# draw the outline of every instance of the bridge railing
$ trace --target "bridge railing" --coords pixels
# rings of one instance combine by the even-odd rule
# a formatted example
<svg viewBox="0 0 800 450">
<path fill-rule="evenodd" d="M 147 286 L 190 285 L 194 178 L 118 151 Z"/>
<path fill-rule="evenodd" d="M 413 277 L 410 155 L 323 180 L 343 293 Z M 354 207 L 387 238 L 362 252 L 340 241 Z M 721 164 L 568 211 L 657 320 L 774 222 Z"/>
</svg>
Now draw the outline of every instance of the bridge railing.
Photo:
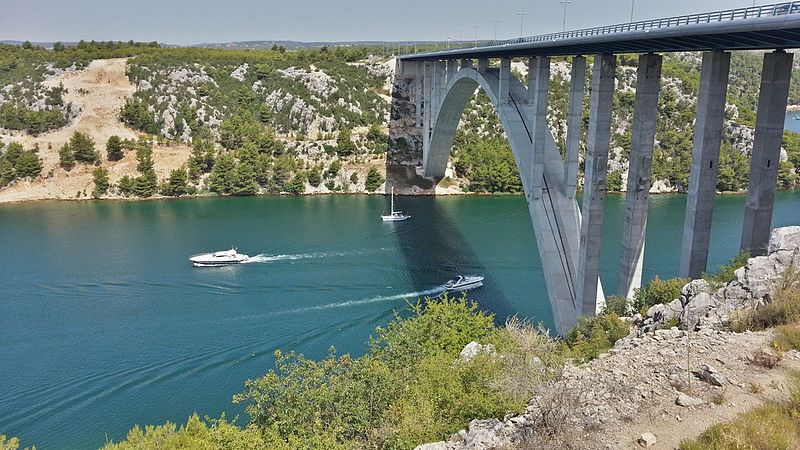
<svg viewBox="0 0 800 450">
<path fill-rule="evenodd" d="M 795 14 L 800 14 L 800 1 L 793 1 L 767 5 L 740 8 L 704 13 L 649 20 L 561 32 L 503 40 L 485 42 L 471 48 L 479 48 L 483 47 L 554 41 L 573 38 L 603 35 L 634 31 L 643 31 L 695 24 L 701 24 Z"/>
</svg>

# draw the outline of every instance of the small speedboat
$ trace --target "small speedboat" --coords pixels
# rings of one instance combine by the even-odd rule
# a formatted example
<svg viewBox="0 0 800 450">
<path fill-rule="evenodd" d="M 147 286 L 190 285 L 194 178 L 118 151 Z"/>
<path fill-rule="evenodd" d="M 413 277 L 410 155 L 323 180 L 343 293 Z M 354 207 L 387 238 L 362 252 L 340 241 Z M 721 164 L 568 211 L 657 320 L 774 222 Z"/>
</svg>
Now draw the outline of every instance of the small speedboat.
<svg viewBox="0 0 800 450">
<path fill-rule="evenodd" d="M 484 277 L 480 276 L 469 276 L 459 275 L 449 280 L 442 286 L 445 290 L 450 292 L 455 291 L 464 291 L 474 289 L 482 286 L 483 284 Z"/>
<path fill-rule="evenodd" d="M 249 256 L 245 254 L 239 254 L 235 248 L 229 250 L 195 255 L 192 256 L 188 259 L 194 264 L 192 265 L 200 267 L 207 266 L 217 266 L 239 264 L 245 262 L 249 259 Z"/>
</svg>

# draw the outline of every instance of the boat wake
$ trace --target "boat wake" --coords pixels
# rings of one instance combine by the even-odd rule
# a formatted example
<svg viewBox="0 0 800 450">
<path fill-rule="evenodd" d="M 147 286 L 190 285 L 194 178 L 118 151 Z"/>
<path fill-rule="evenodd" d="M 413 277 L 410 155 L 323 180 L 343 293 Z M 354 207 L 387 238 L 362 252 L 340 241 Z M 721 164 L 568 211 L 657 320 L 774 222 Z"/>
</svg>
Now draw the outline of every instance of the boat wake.
<svg viewBox="0 0 800 450">
<path fill-rule="evenodd" d="M 299 313 L 312 311 L 333 309 L 368 304 L 401 300 L 418 298 L 427 296 L 438 295 L 444 292 L 444 288 L 440 286 L 431 289 L 387 296 L 378 296 L 356 300 L 352 300 L 308 307 L 285 311 L 283 313 Z"/>
<path fill-rule="evenodd" d="M 289 254 L 270 255 L 270 254 L 263 253 L 255 255 L 242 262 L 242 264 L 259 263 L 269 263 L 281 261 L 288 261 L 308 259 L 315 259 L 350 256 L 370 253 L 372 251 L 341 251 L 339 252 L 319 252 L 311 253 Z M 383 248 L 379 250 L 384 250 Z"/>
</svg>

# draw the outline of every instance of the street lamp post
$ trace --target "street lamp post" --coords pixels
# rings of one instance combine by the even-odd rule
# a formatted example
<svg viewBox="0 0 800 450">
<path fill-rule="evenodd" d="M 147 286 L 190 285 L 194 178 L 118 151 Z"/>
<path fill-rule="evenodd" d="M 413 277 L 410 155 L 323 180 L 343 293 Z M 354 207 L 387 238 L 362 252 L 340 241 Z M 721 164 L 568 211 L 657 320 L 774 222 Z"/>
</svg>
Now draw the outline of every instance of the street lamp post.
<svg viewBox="0 0 800 450">
<path fill-rule="evenodd" d="M 474 25 L 475 32 L 475 36 L 474 45 L 476 48 L 478 45 L 478 31 L 480 27 L 480 25 Z"/>
<path fill-rule="evenodd" d="M 562 32 L 564 32 L 566 28 L 566 21 L 567 7 L 570 2 L 571 4 L 571 0 L 561 0 L 560 3 L 564 5 L 563 8 L 563 15 Z"/>
<path fill-rule="evenodd" d="M 497 40 L 497 28 L 499 20 L 500 19 L 494 18 L 496 19 L 492 19 L 494 30 L 494 42 L 498 41 Z"/>
<path fill-rule="evenodd" d="M 630 20 L 631 24 L 634 20 L 634 14 L 635 4 L 635 0 L 632 0 L 631 5 L 631 9 Z"/>
<path fill-rule="evenodd" d="M 523 35 L 523 30 L 524 16 L 527 15 L 527 12 L 523 11 L 518 12 L 518 14 L 520 17 L 520 37 L 524 36 Z"/>
<path fill-rule="evenodd" d="M 459 48 L 463 47 L 463 29 L 459 29 L 457 30 L 459 33 L 459 40 L 458 42 Z"/>
</svg>

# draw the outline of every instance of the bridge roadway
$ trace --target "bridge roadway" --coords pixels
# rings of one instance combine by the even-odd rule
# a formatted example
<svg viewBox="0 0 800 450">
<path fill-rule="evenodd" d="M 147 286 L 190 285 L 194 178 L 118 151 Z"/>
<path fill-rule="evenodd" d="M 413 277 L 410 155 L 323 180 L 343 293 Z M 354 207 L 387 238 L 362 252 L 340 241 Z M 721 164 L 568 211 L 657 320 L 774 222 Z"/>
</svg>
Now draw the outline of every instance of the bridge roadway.
<svg viewBox="0 0 800 450">
<path fill-rule="evenodd" d="M 600 253 L 617 53 L 640 54 L 637 74 L 618 292 L 630 298 L 641 283 L 642 269 L 661 76 L 662 52 L 703 51 L 694 135 L 691 170 L 681 252 L 680 275 L 698 278 L 706 269 L 724 120 L 731 54 L 735 50 L 771 50 L 764 57 L 741 246 L 755 255 L 764 254 L 769 237 L 788 92 L 794 55 L 784 50 L 800 48 L 800 1 L 592 28 L 488 43 L 480 46 L 410 54 L 398 56 L 394 82 L 388 165 L 416 167 L 420 175 L 433 180 L 444 178 L 459 119 L 476 89 L 484 90 L 495 108 L 509 140 L 520 174 L 531 217 L 557 331 L 566 332 L 581 315 L 591 315 L 603 308 L 605 297 L 599 278 Z M 573 56 L 564 158 L 547 126 L 550 58 L 554 56 Z M 586 59 L 581 55 L 594 55 L 589 118 L 584 158 L 585 172 L 582 206 L 578 208 L 575 193 L 581 143 Z M 511 58 L 527 58 L 528 68 L 527 87 L 511 73 Z"/>
<path fill-rule="evenodd" d="M 615 54 L 632 53 L 657 53 L 691 51 L 736 50 L 766 50 L 800 48 L 800 1 L 651 20 L 548 34 L 486 43 L 482 46 L 400 55 L 398 59 L 404 61 L 416 61 L 458 59 L 505 58 L 533 56 L 567 56 L 609 53 Z"/>
</svg>

